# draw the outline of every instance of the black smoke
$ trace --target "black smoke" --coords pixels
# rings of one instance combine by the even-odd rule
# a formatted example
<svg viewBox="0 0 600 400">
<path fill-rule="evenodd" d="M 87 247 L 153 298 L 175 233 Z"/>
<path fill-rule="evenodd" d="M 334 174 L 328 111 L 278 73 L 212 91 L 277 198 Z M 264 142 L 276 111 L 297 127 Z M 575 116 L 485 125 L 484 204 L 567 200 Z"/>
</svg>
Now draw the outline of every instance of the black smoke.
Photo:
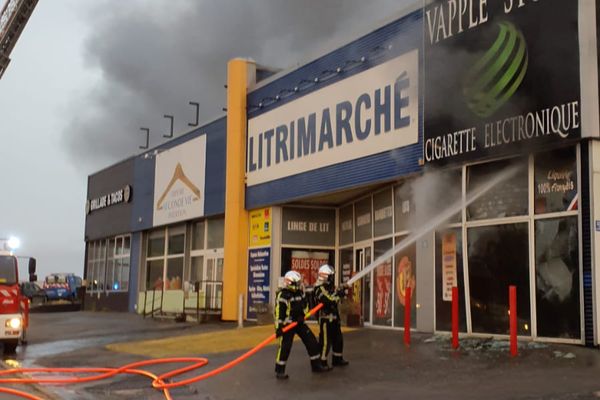
<svg viewBox="0 0 600 400">
<path fill-rule="evenodd" d="M 200 102 L 200 121 L 208 121 L 222 114 L 225 101 L 226 62 L 233 57 L 249 57 L 264 65 L 286 68 L 319 51 L 334 39 L 347 42 L 411 4 L 414 0 L 268 0 L 236 1 L 196 0 L 126 1 L 106 0 L 92 5 L 85 15 L 91 34 L 85 41 L 85 65 L 100 74 L 101 78 L 97 86 L 71 101 L 69 109 L 69 123 L 63 135 L 63 141 L 72 162 L 87 173 L 140 151 L 137 147 L 145 142 L 141 126 L 151 128 L 151 147 L 163 141 L 162 135 L 168 133 L 169 122 L 162 114 L 175 115 L 175 132 L 184 132 L 195 118 L 194 110 L 187 101 Z"/>
</svg>

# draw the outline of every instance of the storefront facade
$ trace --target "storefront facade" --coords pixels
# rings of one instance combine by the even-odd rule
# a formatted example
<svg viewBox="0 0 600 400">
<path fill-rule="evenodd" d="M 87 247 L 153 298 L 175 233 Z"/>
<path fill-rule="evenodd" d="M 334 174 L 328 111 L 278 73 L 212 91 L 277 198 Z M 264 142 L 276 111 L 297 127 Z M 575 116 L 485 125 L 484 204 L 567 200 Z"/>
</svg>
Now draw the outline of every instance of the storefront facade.
<svg viewBox="0 0 600 400">
<path fill-rule="evenodd" d="M 308 286 L 313 284 L 319 264 L 334 263 L 339 279 L 343 282 L 408 237 L 420 237 L 383 261 L 356 287 L 361 318 L 365 325 L 403 328 L 406 288 L 412 288 L 412 327 L 422 331 L 449 331 L 451 286 L 459 286 L 462 331 L 474 335 L 508 335 L 508 286 L 518 286 L 519 335 L 536 339 L 591 344 L 597 343 L 597 321 L 594 310 L 594 285 L 598 285 L 592 264 L 590 174 L 597 134 L 589 104 L 597 101 L 597 88 L 592 97 L 582 83 L 582 71 L 597 73 L 597 61 L 580 55 L 589 44 L 590 5 L 573 3 L 483 4 L 468 23 L 448 16 L 447 2 L 434 2 L 321 57 L 250 88 L 247 100 L 246 208 L 269 207 L 274 218 L 270 261 L 271 300 L 281 277 L 289 269 L 299 270 Z M 428 220 L 460 201 L 469 203 L 446 222 L 419 234 Z M 516 171 L 470 204 L 470 196 L 487 182 L 510 167 Z M 325 235 L 323 213 L 335 218 L 335 234 Z M 389 149 L 382 143 L 385 137 L 395 137 Z M 553 56 L 570 62 L 547 63 Z"/>
<path fill-rule="evenodd" d="M 219 313 L 222 301 L 223 234 L 225 147 L 225 118 L 220 118 L 126 161 L 128 174 L 118 165 L 90 176 L 88 190 L 92 192 L 100 190 L 99 183 L 105 174 L 130 181 L 126 208 L 115 205 L 107 209 L 103 214 L 91 212 L 86 219 L 86 239 L 87 243 L 85 276 L 87 283 L 86 309 L 133 311 L 140 313 L 182 313 L 186 307 Z"/>
<path fill-rule="evenodd" d="M 87 288 L 84 303 L 85 308 L 91 310 L 106 308 L 121 310 L 127 310 L 128 304 L 128 293 L 130 285 L 130 267 L 131 261 L 132 239 L 130 224 L 135 197 L 134 170 L 134 159 L 128 159 L 90 176 L 88 180 L 88 192 L 86 204 L 86 225 L 85 229 L 86 249 L 86 260 L 84 275 L 87 281 Z"/>
<path fill-rule="evenodd" d="M 473 335 L 506 335 L 508 331 L 508 286 L 517 286 L 519 335 L 526 338 L 592 345 L 598 345 L 600 303 L 596 297 L 600 286 L 596 254 L 600 246 L 600 165 L 596 7 L 591 2 L 548 0 L 537 2 L 483 2 L 466 13 L 453 13 L 447 0 L 415 5 L 385 25 L 296 68 L 258 82 L 255 63 L 238 59 L 229 62 L 227 116 L 133 159 L 132 198 L 128 227 L 88 237 L 88 281 L 101 263 L 112 262 L 123 270 L 129 250 L 130 281 L 110 281 L 109 287 L 128 285 L 128 308 L 140 312 L 157 307 L 157 300 L 147 297 L 160 289 L 162 311 L 177 313 L 200 301 L 208 309 L 222 309 L 223 320 L 238 320 L 240 294 L 244 319 L 257 319 L 269 313 L 284 274 L 292 269 L 301 273 L 307 288 L 314 284 L 319 265 L 333 263 L 341 283 L 377 260 L 377 268 L 353 286 L 353 302 L 345 310 L 367 326 L 403 329 L 407 295 L 410 291 L 411 326 L 418 331 L 449 331 L 452 286 L 459 287 L 460 331 Z M 110 258 L 96 241 L 101 236 L 112 252 Z M 450 211 L 444 223 L 431 223 Z M 165 203 L 183 193 L 183 199 Z M 203 207 L 193 196 L 204 199 Z"/>
</svg>

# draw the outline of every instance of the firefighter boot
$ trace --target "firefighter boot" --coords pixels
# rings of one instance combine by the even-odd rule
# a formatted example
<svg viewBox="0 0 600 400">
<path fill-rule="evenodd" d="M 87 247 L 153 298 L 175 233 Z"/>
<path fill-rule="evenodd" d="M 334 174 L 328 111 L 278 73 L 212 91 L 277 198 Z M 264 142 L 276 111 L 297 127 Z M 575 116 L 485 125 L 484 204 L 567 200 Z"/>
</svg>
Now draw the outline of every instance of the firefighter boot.
<svg viewBox="0 0 600 400">
<path fill-rule="evenodd" d="M 276 374 L 276 378 L 282 380 L 288 379 L 289 377 L 285 372 L 285 365 L 276 364 L 275 370 Z"/>
<path fill-rule="evenodd" d="M 344 360 L 342 356 L 335 356 L 335 354 L 332 358 L 332 366 L 337 366 L 335 367 L 342 366 L 346 366 L 350 363 L 348 361 Z"/>
<path fill-rule="evenodd" d="M 312 372 L 316 373 L 320 373 L 329 371 L 332 369 L 328 366 L 323 364 L 320 359 L 313 359 L 315 360 L 311 360 L 311 364 Z"/>
</svg>

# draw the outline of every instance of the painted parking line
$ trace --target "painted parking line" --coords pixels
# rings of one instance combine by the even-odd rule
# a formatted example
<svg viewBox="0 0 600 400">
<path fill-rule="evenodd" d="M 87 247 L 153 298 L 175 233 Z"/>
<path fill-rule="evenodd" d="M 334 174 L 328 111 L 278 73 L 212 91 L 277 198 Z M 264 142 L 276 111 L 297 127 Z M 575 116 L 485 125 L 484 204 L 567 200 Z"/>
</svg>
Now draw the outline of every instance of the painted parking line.
<svg viewBox="0 0 600 400">
<path fill-rule="evenodd" d="M 161 339 L 137 341 L 110 344 L 105 347 L 112 351 L 150 357 L 178 357 L 190 355 L 210 354 L 250 349 L 274 332 L 272 325 L 266 325 L 239 329 L 231 329 L 191 335 L 187 335 Z M 318 336 L 318 324 L 308 324 L 314 334 Z M 356 329 L 343 327 L 342 332 L 350 332 Z M 277 344 L 274 340 L 271 345 Z M 295 340 L 299 340 L 296 335 Z"/>
</svg>

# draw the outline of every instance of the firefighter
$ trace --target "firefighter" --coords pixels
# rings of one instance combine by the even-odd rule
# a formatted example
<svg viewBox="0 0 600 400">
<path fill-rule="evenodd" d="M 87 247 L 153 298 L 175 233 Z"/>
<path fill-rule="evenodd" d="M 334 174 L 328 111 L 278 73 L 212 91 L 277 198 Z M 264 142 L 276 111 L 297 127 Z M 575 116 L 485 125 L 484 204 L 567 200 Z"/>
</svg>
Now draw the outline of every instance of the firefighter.
<svg viewBox="0 0 600 400">
<path fill-rule="evenodd" d="M 323 307 L 319 312 L 318 316 L 320 328 L 319 341 L 321 348 L 320 358 L 323 366 L 328 366 L 328 354 L 332 348 L 332 366 L 345 366 L 350 363 L 343 358 L 343 339 L 341 329 L 341 322 L 338 307 L 341 300 L 345 295 L 346 287 L 344 286 L 336 290 L 335 286 L 334 271 L 331 266 L 326 264 L 321 266 L 318 272 L 318 279 L 314 291 L 315 300 L 319 303 L 323 303 Z"/>
<path fill-rule="evenodd" d="M 313 333 L 304 322 L 304 317 L 308 310 L 308 303 L 301 285 L 302 279 L 301 275 L 295 271 L 288 271 L 284 277 L 284 287 L 277 293 L 275 305 L 275 323 L 276 337 L 279 338 L 279 346 L 276 359 L 275 371 L 277 379 L 287 379 L 288 375 L 285 373 L 286 363 L 292 347 L 294 336 L 296 334 L 300 337 L 305 346 L 311 362 L 312 371 L 318 373 L 330 370 L 321 365 L 319 351 L 319 345 Z M 293 322 L 297 322 L 297 326 L 283 334 L 283 328 Z"/>
</svg>

